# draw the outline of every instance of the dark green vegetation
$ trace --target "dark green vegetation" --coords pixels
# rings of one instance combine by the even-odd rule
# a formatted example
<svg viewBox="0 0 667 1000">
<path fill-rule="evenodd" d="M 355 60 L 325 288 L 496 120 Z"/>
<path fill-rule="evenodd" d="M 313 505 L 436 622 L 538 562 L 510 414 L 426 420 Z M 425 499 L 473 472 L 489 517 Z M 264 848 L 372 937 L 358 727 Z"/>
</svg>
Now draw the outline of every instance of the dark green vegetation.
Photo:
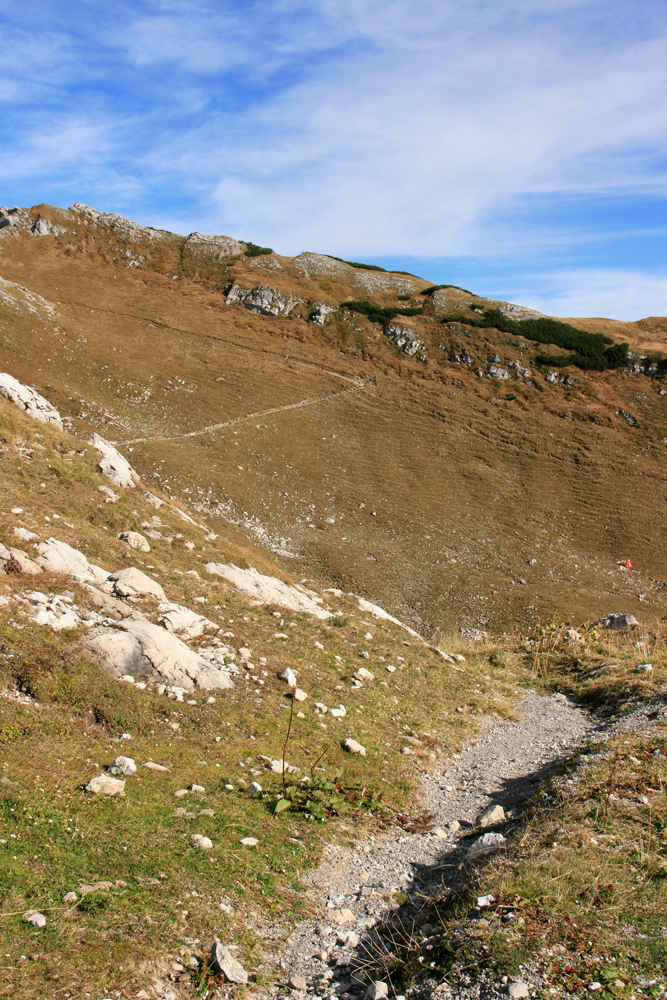
<svg viewBox="0 0 667 1000">
<path fill-rule="evenodd" d="M 451 284 L 435 284 L 421 290 L 420 294 L 427 296 L 431 295 L 437 291 L 449 288 L 453 288 L 471 295 L 474 293 L 455 285 Z"/>
<path fill-rule="evenodd" d="M 246 242 L 245 257 L 258 257 L 264 255 L 269 255 L 273 253 L 272 248 L 262 247 L 250 242 Z"/>
<path fill-rule="evenodd" d="M 462 314 L 450 315 L 443 318 L 444 323 L 458 322 L 479 328 L 493 328 L 503 332 L 522 336 L 537 343 L 553 344 L 575 353 L 571 355 L 553 355 L 539 354 L 536 360 L 538 364 L 560 367 L 574 365 L 585 370 L 604 371 L 621 367 L 628 363 L 628 343 L 616 344 L 607 336 L 578 329 L 566 323 L 546 317 L 537 319 L 513 320 L 507 317 L 498 309 L 486 309 L 483 317 L 470 317 Z"/>
<path fill-rule="evenodd" d="M 347 308 L 364 315 L 373 323 L 387 324 L 398 315 L 414 316 L 423 314 L 423 307 L 383 307 L 374 302 L 367 300 L 352 300 L 341 303 L 341 308 Z"/>
</svg>

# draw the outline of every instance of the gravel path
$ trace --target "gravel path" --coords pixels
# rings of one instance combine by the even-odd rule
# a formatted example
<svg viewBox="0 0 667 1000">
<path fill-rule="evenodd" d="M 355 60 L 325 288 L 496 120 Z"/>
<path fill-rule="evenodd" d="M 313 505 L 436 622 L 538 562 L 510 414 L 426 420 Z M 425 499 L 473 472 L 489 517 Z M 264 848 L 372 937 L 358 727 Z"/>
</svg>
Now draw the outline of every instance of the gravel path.
<svg viewBox="0 0 667 1000">
<path fill-rule="evenodd" d="M 392 892 L 400 891 L 416 906 L 445 887 L 453 888 L 466 877 L 460 869 L 471 841 L 461 839 L 491 802 L 501 804 L 509 818 L 518 816 L 521 800 L 534 791 L 535 786 L 594 734 L 595 720 L 559 695 L 543 698 L 530 691 L 519 707 L 522 719 L 514 723 L 485 719 L 478 739 L 450 761 L 441 775 L 422 776 L 423 812 L 435 814 L 434 823 L 442 833 L 406 834 L 396 828 L 376 834 L 352 848 L 331 845 L 322 864 L 307 877 L 310 898 L 320 918 L 301 923 L 285 943 L 277 960 L 287 976 L 302 976 L 311 995 L 326 997 L 361 997 L 366 989 L 354 980 L 354 967 L 367 963 L 369 952 L 377 954 L 384 944 L 374 927 L 387 919 L 398 904 L 386 901 Z"/>
</svg>

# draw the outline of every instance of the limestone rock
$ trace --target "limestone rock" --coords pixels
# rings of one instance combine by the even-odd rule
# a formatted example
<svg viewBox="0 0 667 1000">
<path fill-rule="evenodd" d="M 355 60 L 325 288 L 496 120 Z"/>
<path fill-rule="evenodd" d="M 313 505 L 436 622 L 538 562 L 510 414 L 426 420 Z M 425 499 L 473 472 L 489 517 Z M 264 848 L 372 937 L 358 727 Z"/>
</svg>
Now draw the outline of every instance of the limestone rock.
<svg viewBox="0 0 667 1000">
<path fill-rule="evenodd" d="M 343 749 L 352 754 L 366 756 L 366 748 L 352 738 L 348 738 L 341 743 Z"/>
<path fill-rule="evenodd" d="M 251 837 L 247 837 L 242 839 L 241 839 L 240 843 L 244 846 L 251 847 L 255 847 L 259 842 L 257 838 Z"/>
<path fill-rule="evenodd" d="M 191 252 L 201 256 L 212 257 L 220 260 L 230 256 L 235 256 L 244 254 L 246 246 L 232 237 L 221 235 L 205 235 L 198 232 L 193 232 L 186 238 L 185 247 Z"/>
<path fill-rule="evenodd" d="M 84 649 L 105 671 L 118 678 L 126 674 L 158 680 L 186 691 L 192 691 L 196 686 L 204 690 L 217 689 L 232 689 L 234 685 L 228 673 L 216 668 L 190 649 L 180 639 L 159 626 L 145 620 L 126 620 L 118 623 L 114 628 L 104 626 L 92 629 L 84 641 Z"/>
<path fill-rule="evenodd" d="M 278 678 L 286 682 L 290 688 L 296 688 L 297 683 L 297 679 L 295 674 L 291 668 L 287 667 L 278 674 Z"/>
<path fill-rule="evenodd" d="M 117 535 L 118 539 L 125 542 L 130 548 L 145 552 L 150 552 L 150 546 L 146 538 L 141 533 L 129 530 L 121 532 Z"/>
<path fill-rule="evenodd" d="M 55 425 L 59 430 L 63 430 L 62 420 L 58 411 L 42 396 L 34 389 L 24 385 L 7 373 L 0 373 L 0 394 L 6 397 L 29 415 L 43 423 Z"/>
<path fill-rule="evenodd" d="M 487 372 L 489 376 L 501 380 L 510 380 L 511 376 L 510 372 L 500 364 L 496 363 L 490 363 L 487 367 Z"/>
<path fill-rule="evenodd" d="M 301 689 L 297 687 L 293 693 L 293 697 L 296 701 L 301 702 L 305 701 L 308 696 L 306 692 Z"/>
<path fill-rule="evenodd" d="M 407 632 L 412 636 L 419 639 L 421 638 L 417 632 L 405 625 L 396 618 L 391 615 L 382 608 L 360 597 L 357 597 L 358 605 L 360 609 L 378 619 L 390 621 L 398 626 Z"/>
<path fill-rule="evenodd" d="M 289 988 L 301 992 L 307 991 L 307 982 L 304 977 L 294 974 L 289 977 L 287 984 Z"/>
<path fill-rule="evenodd" d="M 471 861 L 483 856 L 493 853 L 498 850 L 506 844 L 506 838 L 500 833 L 489 832 L 483 835 L 474 842 L 469 849 L 466 856 L 466 861 Z"/>
<path fill-rule="evenodd" d="M 241 302 L 245 308 L 256 313 L 269 316 L 288 316 L 295 306 L 301 302 L 300 298 L 290 295 L 284 295 L 277 290 L 268 286 L 261 285 L 253 289 L 246 289 L 234 283 L 227 293 L 227 304 Z"/>
<path fill-rule="evenodd" d="M 213 846 L 212 841 L 207 837 L 197 833 L 191 835 L 191 839 L 196 847 L 202 850 L 210 850 Z"/>
<path fill-rule="evenodd" d="M 124 756 L 118 756 L 107 769 L 109 774 L 117 776 L 121 775 L 126 776 L 132 775 L 136 772 L 137 768 L 135 761 L 132 758 Z"/>
<path fill-rule="evenodd" d="M 142 766 L 148 769 L 156 771 L 165 772 L 169 772 L 169 768 L 163 765 L 161 765 L 151 760 L 146 762 Z"/>
<path fill-rule="evenodd" d="M 30 228 L 30 232 L 36 236 L 56 236 L 66 232 L 65 228 L 54 224 L 49 220 L 43 217 L 39 217 Z"/>
<path fill-rule="evenodd" d="M 76 903 L 78 899 L 77 895 L 74 891 L 66 892 L 62 898 L 62 903 L 66 905 Z"/>
<path fill-rule="evenodd" d="M 68 575 L 79 582 L 98 583 L 107 578 L 109 573 L 99 567 L 89 563 L 84 554 L 68 544 L 55 538 L 49 538 L 44 542 L 40 542 L 37 547 L 39 555 L 37 561 L 44 569 L 50 572 Z"/>
<path fill-rule="evenodd" d="M 260 574 L 255 568 L 242 569 L 232 564 L 228 565 L 220 563 L 208 562 L 205 567 L 208 573 L 219 575 L 226 579 L 240 591 L 263 603 L 272 604 L 294 611 L 307 612 L 324 621 L 330 617 L 332 613 L 319 606 L 322 602 L 321 598 L 289 585 L 276 578 Z"/>
<path fill-rule="evenodd" d="M 240 963 L 233 957 L 228 949 L 217 941 L 211 947 L 210 964 L 216 974 L 222 974 L 228 982 L 236 983 L 240 985 L 247 985 L 248 978 L 246 972 Z"/>
<path fill-rule="evenodd" d="M 409 328 L 398 323 L 390 323 L 385 327 L 384 332 L 388 339 L 397 346 L 403 349 L 404 353 L 409 356 L 414 356 L 418 351 L 423 350 L 425 346 L 423 341 Z"/>
<path fill-rule="evenodd" d="M 505 821 L 505 813 L 503 807 L 498 804 L 492 804 L 484 811 L 478 821 L 478 826 L 482 828 L 490 827 Z"/>
<path fill-rule="evenodd" d="M 379 981 L 371 982 L 367 989 L 366 997 L 370 1000 L 384 1000 L 388 995 L 388 986 L 386 983 Z"/>
<path fill-rule="evenodd" d="M 529 987 L 523 981 L 518 981 L 510 984 L 508 987 L 508 995 L 514 1000 L 522 1000 L 530 995 Z"/>
<path fill-rule="evenodd" d="M 158 606 L 159 620 L 166 629 L 186 639 L 191 639 L 202 635 L 207 631 L 217 631 L 219 627 L 215 623 L 191 610 L 186 607 L 173 603 L 163 603 Z"/>
<path fill-rule="evenodd" d="M 640 624 L 634 615 L 625 613 L 609 613 L 598 620 L 595 624 L 600 624 L 603 628 L 616 631 L 631 628 Z"/>
<path fill-rule="evenodd" d="M 270 762 L 269 768 L 273 773 L 283 774 L 283 763 L 282 759 L 277 759 Z M 284 767 L 285 773 L 297 773 L 300 769 L 295 766 L 285 762 Z"/>
<path fill-rule="evenodd" d="M 38 575 L 42 573 L 42 568 L 37 562 L 32 560 L 23 550 L 12 547 L 9 547 L 10 559 L 11 564 L 20 574 L 27 575 Z"/>
<path fill-rule="evenodd" d="M 260 794 L 262 791 L 262 786 L 256 781 L 252 781 L 248 787 L 248 792 L 252 795 Z"/>
<path fill-rule="evenodd" d="M 22 527 L 13 527 L 13 532 L 14 536 L 25 542 L 31 542 L 39 540 L 39 535 Z"/>
<path fill-rule="evenodd" d="M 354 674 L 354 677 L 360 680 L 364 680 L 371 681 L 375 679 L 375 675 L 364 667 L 360 667 Z"/>
<path fill-rule="evenodd" d="M 113 590 L 120 596 L 153 596 L 162 602 L 166 602 L 166 597 L 160 584 L 135 567 L 127 567 L 111 575 L 114 585 Z"/>
<path fill-rule="evenodd" d="M 322 326 L 325 325 L 331 315 L 337 311 L 337 307 L 323 302 L 316 302 L 312 310 L 309 318 L 314 324 Z"/>
<path fill-rule="evenodd" d="M 124 488 L 133 488 L 139 480 L 139 478 L 127 460 L 118 452 L 116 448 L 98 434 L 94 433 L 89 437 L 89 443 L 97 450 L 101 457 L 98 463 L 100 470 L 112 480 L 116 486 Z"/>
<path fill-rule="evenodd" d="M 85 791 L 96 794 L 112 795 L 119 795 L 124 796 L 125 781 L 110 776 L 106 774 L 100 774 L 89 781 L 85 787 Z"/>
<path fill-rule="evenodd" d="M 42 928 L 46 926 L 46 917 L 41 913 L 35 910 L 30 910 L 23 913 L 23 920 L 35 927 Z"/>
</svg>

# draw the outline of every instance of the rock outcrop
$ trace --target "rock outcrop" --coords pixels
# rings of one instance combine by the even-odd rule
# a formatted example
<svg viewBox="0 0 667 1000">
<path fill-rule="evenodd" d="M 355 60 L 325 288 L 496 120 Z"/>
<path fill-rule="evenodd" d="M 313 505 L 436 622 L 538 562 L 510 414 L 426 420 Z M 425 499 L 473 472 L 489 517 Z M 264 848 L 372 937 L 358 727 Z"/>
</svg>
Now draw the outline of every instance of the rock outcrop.
<svg viewBox="0 0 667 1000">
<path fill-rule="evenodd" d="M 330 618 L 332 613 L 319 606 L 323 600 L 313 594 L 288 585 L 276 578 L 263 575 L 253 568 L 242 569 L 234 565 L 210 562 L 205 567 L 208 573 L 222 576 L 231 583 L 240 591 L 266 604 L 273 604 L 295 611 L 305 611 L 322 620 Z"/>
<path fill-rule="evenodd" d="M 108 571 L 88 562 L 84 554 L 64 542 L 54 538 L 49 538 L 44 542 L 40 542 L 37 547 L 39 555 L 36 561 L 43 569 L 50 572 L 68 575 L 79 582 L 97 584 L 102 583 L 108 579 L 109 575 Z"/>
<path fill-rule="evenodd" d="M 424 342 L 409 328 L 397 323 L 391 323 L 385 327 L 384 332 L 388 339 L 400 348 L 402 348 L 404 353 L 409 356 L 413 356 L 419 351 L 424 349 Z"/>
<path fill-rule="evenodd" d="M 205 235 L 194 231 L 186 238 L 186 247 L 193 252 L 203 256 L 213 257 L 217 259 L 244 254 L 246 246 L 234 238 L 222 235 Z"/>
<path fill-rule="evenodd" d="M 118 452 L 116 448 L 98 434 L 92 433 L 88 442 L 97 450 L 101 457 L 98 463 L 100 470 L 112 480 L 116 486 L 123 488 L 133 488 L 140 479 L 126 459 Z"/>
<path fill-rule="evenodd" d="M 187 639 L 191 639 L 201 636 L 207 631 L 218 631 L 220 627 L 210 620 L 186 607 L 173 603 L 161 603 L 158 608 L 161 623 L 168 631 Z"/>
<path fill-rule="evenodd" d="M 314 324 L 322 326 L 325 325 L 331 315 L 337 311 L 337 307 L 323 302 L 316 302 L 312 310 L 309 318 Z"/>
<path fill-rule="evenodd" d="M 160 626 L 144 620 L 126 620 L 113 627 L 104 626 L 92 629 L 84 641 L 83 647 L 87 654 L 104 670 L 117 679 L 127 675 L 182 688 L 185 692 L 190 691 L 196 686 L 204 690 L 233 688 L 233 683 L 228 673 L 213 666 L 192 650 L 177 637 Z"/>
<path fill-rule="evenodd" d="M 17 405 L 29 415 L 43 423 L 53 425 L 63 431 L 63 424 L 59 412 L 42 396 L 34 389 L 24 385 L 8 373 L 0 373 L 0 393 Z"/>
<path fill-rule="evenodd" d="M 127 567 L 110 575 L 109 579 L 114 593 L 121 597 L 135 597 L 146 596 L 153 597 L 162 602 L 166 601 L 165 593 L 159 583 L 135 567 Z"/>
<path fill-rule="evenodd" d="M 252 289 L 246 289 L 234 283 L 227 293 L 227 303 L 232 304 L 236 302 L 241 302 L 245 308 L 256 313 L 269 316 L 289 316 L 294 307 L 303 300 L 291 295 L 284 295 L 276 289 L 262 285 Z"/>
</svg>

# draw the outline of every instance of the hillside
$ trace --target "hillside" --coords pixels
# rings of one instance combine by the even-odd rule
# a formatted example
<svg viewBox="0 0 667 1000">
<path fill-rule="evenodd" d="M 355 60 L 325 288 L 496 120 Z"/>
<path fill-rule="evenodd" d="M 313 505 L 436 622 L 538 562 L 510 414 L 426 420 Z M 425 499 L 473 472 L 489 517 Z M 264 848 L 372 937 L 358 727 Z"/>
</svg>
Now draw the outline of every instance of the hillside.
<svg viewBox="0 0 667 1000">
<path fill-rule="evenodd" d="M 665 532 L 661 511 L 666 439 L 665 321 L 570 320 L 567 327 L 514 304 L 310 252 L 292 259 L 228 237 L 165 234 L 79 205 L 67 210 L 42 205 L 0 213 L 0 997 L 230 997 L 362 1000 L 369 980 L 403 995 L 477 998 L 526 977 L 534 995 L 576 997 L 593 979 L 604 997 L 664 994 L 665 752 Z M 631 615 L 620 630 L 589 624 L 612 611 Z"/>
</svg>

